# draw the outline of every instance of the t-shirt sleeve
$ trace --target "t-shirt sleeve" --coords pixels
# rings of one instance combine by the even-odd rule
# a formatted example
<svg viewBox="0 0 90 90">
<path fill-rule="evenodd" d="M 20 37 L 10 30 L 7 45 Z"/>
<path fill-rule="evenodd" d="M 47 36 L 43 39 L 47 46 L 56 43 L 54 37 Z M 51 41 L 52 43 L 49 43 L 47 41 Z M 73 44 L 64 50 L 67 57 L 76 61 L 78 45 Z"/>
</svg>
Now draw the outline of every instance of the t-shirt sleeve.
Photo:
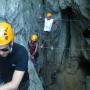
<svg viewBox="0 0 90 90">
<path fill-rule="evenodd" d="M 18 52 L 18 54 L 16 62 L 16 66 L 15 70 L 24 71 L 26 71 L 28 67 L 28 52 L 24 49 L 25 50 L 20 50 L 22 51 Z"/>
</svg>

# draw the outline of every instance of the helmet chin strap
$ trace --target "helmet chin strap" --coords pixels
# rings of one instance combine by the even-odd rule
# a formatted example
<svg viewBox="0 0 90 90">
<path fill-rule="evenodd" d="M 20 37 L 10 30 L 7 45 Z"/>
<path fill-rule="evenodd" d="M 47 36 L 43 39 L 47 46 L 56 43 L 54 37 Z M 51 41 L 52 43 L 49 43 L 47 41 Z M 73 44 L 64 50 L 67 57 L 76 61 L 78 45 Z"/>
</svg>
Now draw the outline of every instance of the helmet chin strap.
<svg viewBox="0 0 90 90">
<path fill-rule="evenodd" d="M 10 42 L 9 47 L 10 47 L 10 51 L 9 52 L 11 53 L 13 49 L 13 42 L 14 41 Z"/>
</svg>

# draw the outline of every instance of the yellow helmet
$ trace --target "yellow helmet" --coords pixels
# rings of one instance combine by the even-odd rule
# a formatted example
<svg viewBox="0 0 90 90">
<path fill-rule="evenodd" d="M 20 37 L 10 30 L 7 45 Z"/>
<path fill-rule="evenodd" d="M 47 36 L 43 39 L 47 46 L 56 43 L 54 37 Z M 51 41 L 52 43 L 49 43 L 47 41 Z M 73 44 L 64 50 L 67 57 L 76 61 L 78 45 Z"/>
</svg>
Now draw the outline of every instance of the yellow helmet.
<svg viewBox="0 0 90 90">
<path fill-rule="evenodd" d="M 5 22 L 0 22 L 0 45 L 5 45 L 10 43 L 14 38 L 14 34 L 12 30 L 12 27 L 9 23 Z"/>
<path fill-rule="evenodd" d="M 35 42 L 36 41 L 38 40 L 38 36 L 35 34 L 34 33 L 31 37 L 31 41 Z"/>
<path fill-rule="evenodd" d="M 53 15 L 53 14 L 49 12 L 50 13 L 47 13 L 48 18 L 49 17 Z"/>
</svg>

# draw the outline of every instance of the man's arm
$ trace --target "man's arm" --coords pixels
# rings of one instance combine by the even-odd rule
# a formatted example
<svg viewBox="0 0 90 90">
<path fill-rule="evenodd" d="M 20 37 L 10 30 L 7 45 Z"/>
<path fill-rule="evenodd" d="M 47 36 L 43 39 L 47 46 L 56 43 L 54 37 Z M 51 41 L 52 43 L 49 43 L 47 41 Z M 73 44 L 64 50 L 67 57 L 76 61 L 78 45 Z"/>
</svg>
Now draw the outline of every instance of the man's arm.
<svg viewBox="0 0 90 90">
<path fill-rule="evenodd" d="M 56 21 L 54 20 L 52 25 L 52 29 L 55 30 L 56 30 L 58 25 L 58 21 Z"/>
<path fill-rule="evenodd" d="M 0 90 L 17 90 L 20 83 L 23 77 L 25 72 L 23 71 L 14 70 L 16 71 L 14 73 L 11 81 L 1 86 L 0 85 Z"/>
<path fill-rule="evenodd" d="M 32 55 L 33 56 L 37 53 L 38 49 L 38 43 L 36 43 L 36 47 L 35 50 Z"/>
</svg>

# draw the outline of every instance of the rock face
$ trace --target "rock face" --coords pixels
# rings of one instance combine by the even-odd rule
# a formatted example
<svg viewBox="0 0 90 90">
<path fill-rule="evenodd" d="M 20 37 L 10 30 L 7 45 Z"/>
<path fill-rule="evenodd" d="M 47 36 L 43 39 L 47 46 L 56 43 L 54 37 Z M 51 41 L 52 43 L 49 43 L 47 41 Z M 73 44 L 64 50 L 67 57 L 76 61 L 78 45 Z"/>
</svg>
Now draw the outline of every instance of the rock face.
<svg viewBox="0 0 90 90">
<path fill-rule="evenodd" d="M 87 30 L 86 29 L 90 24 L 89 18 L 90 19 L 89 15 L 90 13 L 88 9 L 89 9 L 89 6 L 88 6 L 90 2 L 87 0 L 82 1 L 76 0 L 51 0 L 53 1 L 48 0 L 46 1 L 45 2 L 45 12 L 51 11 L 50 12 L 54 13 L 54 18 L 57 22 L 58 24 L 54 31 L 53 30 L 52 35 L 53 37 L 50 36 L 49 38 L 50 38 L 52 42 L 44 51 L 44 66 L 45 64 L 44 72 L 46 85 L 49 85 L 51 81 L 50 76 L 52 73 L 52 72 L 56 71 L 56 82 L 55 84 L 51 86 L 51 84 L 47 89 L 47 90 L 51 89 L 56 90 L 85 90 L 86 88 L 85 84 L 86 80 L 84 79 L 90 74 L 87 74 L 84 70 L 88 71 L 87 70 L 87 67 L 83 66 L 81 66 L 82 63 L 88 66 L 85 62 L 90 61 L 90 46 L 89 42 L 86 42 L 86 40 L 84 36 L 83 35 L 83 31 Z M 52 51 L 49 47 L 53 45 L 54 49 Z M 47 69 L 46 67 L 47 65 Z M 83 62 L 84 60 L 84 63 Z"/>
<path fill-rule="evenodd" d="M 7 19 L 9 23 L 11 23 L 14 29 L 15 35 L 15 42 L 16 42 L 26 47 L 27 49 L 27 44 L 28 36 L 35 32 L 37 32 L 37 31 L 39 27 L 36 26 L 38 26 L 37 23 L 36 21 L 35 23 L 36 15 L 39 15 L 39 11 L 41 12 L 42 10 L 39 10 L 39 4 L 42 2 L 38 1 L 37 0 L 37 5 L 36 2 L 35 4 L 36 0 L 1 0 L 0 3 L 0 17 L 6 18 Z M 30 80 L 30 85 L 29 90 L 43 90 L 43 88 L 41 82 L 38 77 L 35 70 L 33 65 L 31 61 L 29 59 L 28 65 L 29 63 L 29 68 L 28 72 L 29 70 Z M 35 9 L 35 8 L 38 9 L 38 10 L 36 10 Z M 33 25 L 34 22 L 34 27 Z"/>
<path fill-rule="evenodd" d="M 48 45 L 41 49 L 40 47 L 39 50 L 39 56 L 38 60 L 39 60 L 40 67 L 42 67 L 42 73 L 44 78 L 45 84 L 46 85 L 48 85 L 48 86 L 47 90 L 85 90 L 85 79 L 88 74 L 85 72 L 83 71 L 88 69 L 84 66 L 83 68 L 82 62 L 90 61 L 90 45 L 86 40 L 83 35 L 83 31 L 85 31 L 88 26 L 89 25 L 90 25 L 90 10 L 89 4 L 90 6 L 90 1 L 88 0 L 41 0 L 0 0 L 0 17 L 6 18 L 8 21 L 8 22 L 12 24 L 14 29 L 15 35 L 15 42 L 19 43 L 26 47 L 28 51 L 27 45 L 28 37 L 35 33 L 38 34 L 39 38 L 39 42 L 40 46 L 42 43 L 41 41 L 43 36 L 43 32 L 44 16 L 45 18 L 47 12 L 49 12 L 49 11 L 53 13 L 53 17 L 57 23 L 47 41 L 51 40 L 51 43 L 48 43 Z M 30 85 L 29 90 L 43 90 L 42 85 L 37 75 L 33 66 L 32 62 L 29 59 L 29 67 L 30 81 Z M 49 85 L 52 82 L 51 77 L 51 76 L 53 72 L 56 72 L 56 83 L 50 86 Z M 51 47 L 52 45 L 54 48 L 53 50 Z M 87 67 L 87 65 L 85 62 L 84 65 L 85 63 Z"/>
</svg>

